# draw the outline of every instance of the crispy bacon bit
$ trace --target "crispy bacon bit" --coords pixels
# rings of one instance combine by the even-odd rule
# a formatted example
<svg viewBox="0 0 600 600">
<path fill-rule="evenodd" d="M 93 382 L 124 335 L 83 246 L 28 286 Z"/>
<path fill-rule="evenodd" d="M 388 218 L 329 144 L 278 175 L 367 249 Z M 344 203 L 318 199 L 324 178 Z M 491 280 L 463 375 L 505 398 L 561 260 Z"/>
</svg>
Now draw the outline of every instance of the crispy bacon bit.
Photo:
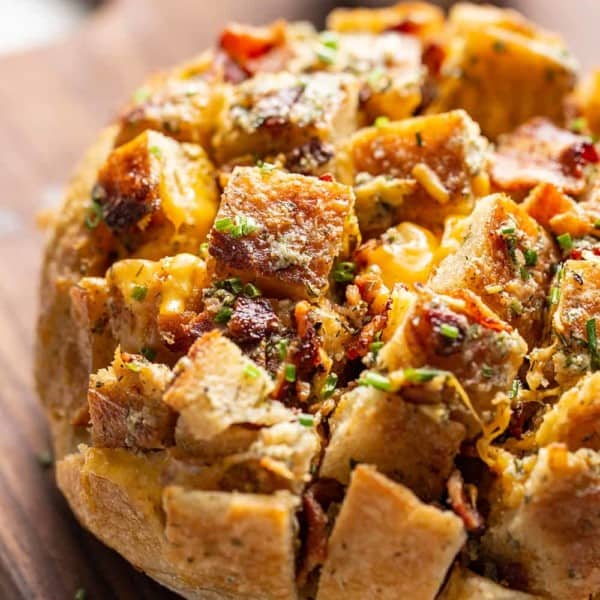
<svg viewBox="0 0 600 600">
<path fill-rule="evenodd" d="M 455 469 L 451 475 L 447 482 L 447 488 L 449 500 L 453 510 L 463 521 L 468 531 L 475 531 L 481 529 L 484 523 L 483 519 L 474 505 L 474 499 L 475 493 L 471 494 L 471 498 L 467 499 L 464 482 L 461 474 L 459 470 Z"/>
<path fill-rule="evenodd" d="M 327 525 L 328 521 L 326 513 L 315 497 L 313 488 L 309 488 L 303 496 L 302 501 L 304 519 L 306 527 L 306 534 L 302 564 L 298 573 L 298 580 L 300 585 L 305 584 L 309 574 L 317 567 L 323 564 L 327 555 Z"/>
<path fill-rule="evenodd" d="M 171 315 L 160 315 L 158 318 L 158 327 L 161 338 L 163 342 L 172 352 L 183 353 L 187 352 L 190 347 L 197 338 L 201 337 L 204 333 L 216 328 L 213 316 L 205 312 L 198 314 L 190 311 L 186 311 L 182 313 Z"/>
<path fill-rule="evenodd" d="M 445 52 L 442 46 L 433 43 L 427 45 L 422 54 L 422 62 L 427 67 L 429 74 L 435 77 L 440 76 L 441 68 L 445 58 Z"/>
<path fill-rule="evenodd" d="M 283 44 L 285 37 L 285 25 L 281 22 L 277 22 L 269 27 L 255 27 L 237 24 L 231 24 L 223 30 L 220 39 L 220 47 L 236 62 L 244 67 L 248 61 L 263 56 L 277 46 Z"/>
<path fill-rule="evenodd" d="M 280 322 L 268 300 L 263 298 L 253 299 L 241 296 L 236 299 L 233 308 L 233 312 L 227 326 L 229 335 L 233 340 L 239 343 L 256 343 L 275 332 L 279 329 Z"/>
<path fill-rule="evenodd" d="M 464 332 L 469 323 L 464 316 L 438 306 L 427 305 L 425 316 L 431 327 L 437 334 L 436 339 L 435 350 L 436 354 L 447 356 L 460 351 L 464 340 Z M 443 326 L 448 326 L 455 327 L 459 334 L 454 338 L 443 335 Z"/>
<path fill-rule="evenodd" d="M 291 171 L 303 174 L 310 174 L 319 167 L 329 162 L 334 155 L 334 150 L 332 145 L 322 141 L 318 138 L 314 137 L 308 142 L 299 147 L 294 149 L 286 155 L 286 167 Z M 329 179 L 320 178 L 327 181 L 333 181 L 333 178 Z"/>
<path fill-rule="evenodd" d="M 588 164 L 595 164 L 599 162 L 600 158 L 595 146 L 590 142 L 578 142 L 566 148 L 561 154 L 559 160 L 566 175 L 571 175 L 577 177 L 581 177 L 583 173 L 583 168 Z"/>
<path fill-rule="evenodd" d="M 371 343 L 375 340 L 377 333 L 383 331 L 387 324 L 388 316 L 388 311 L 386 311 L 382 314 L 376 315 L 369 323 L 362 328 L 358 335 L 358 337 L 353 340 L 347 349 L 346 354 L 349 360 L 353 360 L 365 356 L 369 351 Z"/>
<path fill-rule="evenodd" d="M 389 32 L 393 32 L 412 35 L 418 35 L 422 29 L 422 25 L 413 21 L 406 19 L 398 23 L 387 28 L 385 31 Z"/>
</svg>

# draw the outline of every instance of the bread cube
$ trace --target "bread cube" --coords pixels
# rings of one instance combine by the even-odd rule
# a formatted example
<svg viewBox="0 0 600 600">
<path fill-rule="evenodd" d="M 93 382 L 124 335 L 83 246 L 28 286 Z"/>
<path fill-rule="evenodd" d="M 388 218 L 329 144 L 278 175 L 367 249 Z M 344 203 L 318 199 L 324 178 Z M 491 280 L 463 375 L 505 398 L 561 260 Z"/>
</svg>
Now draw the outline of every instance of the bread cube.
<svg viewBox="0 0 600 600">
<path fill-rule="evenodd" d="M 459 250 L 442 261 L 430 282 L 432 289 L 440 293 L 449 293 L 459 290 L 467 289 L 478 295 L 502 319 L 517 329 L 531 349 L 540 342 L 544 324 L 544 316 L 552 274 L 552 268 L 559 258 L 555 245 L 547 233 L 520 207 L 505 195 L 494 194 L 478 202 L 472 214 L 470 228 Z"/>
<path fill-rule="evenodd" d="M 414 293 L 398 290 L 394 292 L 391 316 L 383 336 L 386 342 L 377 357 L 379 367 L 388 371 L 411 368 L 429 367 L 452 373 L 462 385 L 479 417 L 486 421 L 492 419 L 495 408 L 494 401 L 498 395 L 509 390 L 527 352 L 527 346 L 520 335 L 485 306 L 477 296 L 465 290 L 456 292 L 453 297 L 436 294 L 424 288 Z"/>
<path fill-rule="evenodd" d="M 261 290 L 273 296 L 303 298 L 315 297 L 327 290 L 329 273 L 336 257 L 346 252 L 357 233 L 353 211 L 354 197 L 351 188 L 335 182 L 262 168 L 237 167 L 234 171 L 224 192 L 221 203 L 209 240 L 209 252 L 214 259 L 217 275 L 236 275 L 247 281 L 255 281 Z"/>
<path fill-rule="evenodd" d="M 366 8 L 337 8 L 330 13 L 327 18 L 327 27 L 332 30 L 342 32 L 368 32 L 376 34 L 391 31 L 416 35 L 423 38 L 427 38 L 440 31 L 444 24 L 444 15 L 441 9 L 428 3 L 420 2 L 400 2 L 390 7 L 370 9 Z"/>
<path fill-rule="evenodd" d="M 371 467 L 360 465 L 353 472 L 349 488 L 329 540 L 327 558 L 323 567 L 316 600 L 363 600 L 376 594 L 377 600 L 396 600 L 400 597 L 415 600 L 431 600 L 439 589 L 454 558 L 466 539 L 462 522 L 454 513 L 421 503 L 407 488 L 388 479 Z"/>
<path fill-rule="evenodd" d="M 348 485 L 353 467 L 357 463 L 371 464 L 377 467 L 378 471 L 410 488 L 420 498 L 431 501 L 440 499 L 447 479 L 454 467 L 454 458 L 465 435 L 465 426 L 449 418 L 449 410 L 443 404 L 414 403 L 403 397 L 401 393 L 388 393 L 364 386 L 360 386 L 343 395 L 329 422 L 331 432 L 329 444 L 326 448 L 319 476 L 333 478 Z"/>
<path fill-rule="evenodd" d="M 195 440 L 207 441 L 228 429 L 231 425 L 238 424 L 269 425 L 290 420 L 291 413 L 279 402 L 269 399 L 273 384 L 269 375 L 260 367 L 244 356 L 238 346 L 216 331 L 207 332 L 193 344 L 186 357 L 182 358 L 175 367 L 176 379 L 163 396 L 165 403 L 180 414 L 176 434 L 178 438 L 187 433 Z M 186 444 L 185 440 L 178 439 L 177 444 Z"/>
<path fill-rule="evenodd" d="M 535 350 L 531 356 L 531 370 L 527 377 L 531 387 L 535 388 L 555 383 L 564 389 L 570 388 L 587 373 L 596 370 L 600 365 L 600 358 L 595 340 L 600 330 L 600 263 L 595 261 L 577 260 L 567 260 L 559 269 L 552 286 L 549 297 L 553 310 L 551 321 L 552 331 L 550 345 Z"/>
<path fill-rule="evenodd" d="M 405 219 L 421 225 L 440 229 L 449 214 L 468 214 L 472 209 L 475 197 L 487 192 L 487 176 L 484 172 L 486 161 L 486 140 L 480 136 L 478 127 L 463 110 L 445 114 L 407 119 L 360 130 L 351 137 L 338 159 L 338 172 L 342 181 L 355 187 L 357 202 L 356 208 L 362 234 L 367 237 L 377 235 Z"/>
<path fill-rule="evenodd" d="M 548 410 L 535 434 L 536 443 L 540 446 L 545 446 L 557 442 L 565 444 L 570 451 L 575 451 L 581 448 L 588 448 L 598 451 L 600 447 L 600 373 L 595 373 L 584 376 L 575 386 L 564 393 L 556 404 Z"/>
<path fill-rule="evenodd" d="M 312 74 L 295 74 L 284 72 L 259 74 L 232 89 L 213 140 L 214 149 L 217 160 L 221 163 L 242 157 L 264 157 L 289 152 L 314 140 L 333 142 L 348 135 L 357 128 L 358 82 L 354 77 L 345 74 L 319 72 Z"/>
<path fill-rule="evenodd" d="M 314 426 L 304 425 L 297 421 L 289 421 L 258 429 L 240 425 L 231 426 L 223 433 L 207 442 L 181 445 L 171 456 L 167 467 L 165 479 L 168 483 L 194 489 L 233 491 L 248 493 L 273 493 L 278 490 L 286 489 L 300 494 L 310 477 L 311 470 L 320 450 L 320 442 Z M 182 440 L 180 435 L 178 443 Z"/>
<path fill-rule="evenodd" d="M 209 283 L 205 262 L 192 254 L 179 254 L 156 262 L 138 259 L 128 259 L 115 262 L 107 273 L 106 280 L 108 285 L 110 325 L 114 337 L 125 352 L 145 354 L 171 365 L 180 355 L 179 341 L 177 324 L 185 324 L 187 318 L 200 311 L 202 304 L 202 291 Z M 188 344 L 192 341 L 182 340 Z"/>
<path fill-rule="evenodd" d="M 115 142 L 116 147 L 126 143 L 148 130 L 158 131 L 181 142 L 197 144 L 208 148 L 223 100 L 223 89 L 203 73 L 197 73 L 199 66 L 197 63 L 194 73 L 189 74 L 179 73 L 172 77 L 156 76 L 136 91 L 133 101 L 120 117 L 120 129 Z M 207 69 L 214 60 L 207 54 L 204 59 L 206 63 L 203 67 Z"/>
<path fill-rule="evenodd" d="M 540 450 L 532 466 L 515 458 L 517 469 L 511 464 L 513 485 L 508 484 L 512 475 L 504 471 L 503 478 L 505 492 L 500 491 L 498 498 L 493 504 L 489 519 L 490 527 L 482 539 L 484 556 L 497 562 L 501 575 L 503 567 L 508 573 L 511 565 L 519 564 L 521 573 L 520 580 L 528 582 L 526 591 L 546 597 L 561 599 L 585 600 L 600 589 L 600 514 L 597 508 L 600 501 L 600 456 L 595 452 L 583 449 L 571 454 L 563 444 L 553 444 Z"/>
<path fill-rule="evenodd" d="M 295 579 L 295 564 L 296 524 L 295 513 L 297 502 L 289 493 L 283 492 L 273 495 L 247 494 L 210 491 L 188 491 L 180 487 L 172 486 L 165 489 L 163 496 L 163 506 L 166 516 L 166 555 L 185 579 L 188 588 L 210 590 L 208 597 L 229 598 L 239 597 L 290 600 L 297 598 Z"/>
<path fill-rule="evenodd" d="M 171 379 L 172 375 L 170 369 L 164 365 L 151 363 L 139 355 L 130 355 L 117 349 L 113 362 L 108 368 L 100 370 L 91 376 L 88 391 L 88 397 L 91 425 L 92 441 L 95 446 L 109 448 L 158 449 L 167 447 L 173 444 L 175 423 L 175 414 L 162 400 L 162 395 Z"/>
<path fill-rule="evenodd" d="M 449 23 L 454 33 L 452 40 L 447 49 L 448 56 L 444 63 L 436 100 L 428 107 L 428 112 L 434 113 L 462 107 L 479 123 L 484 134 L 492 139 L 511 130 L 533 116 L 544 116 L 561 123 L 564 97 L 574 88 L 578 66 L 559 38 L 540 31 L 511 11 L 488 7 L 483 9 L 462 5 L 450 12 Z"/>
<path fill-rule="evenodd" d="M 99 171 L 96 184 L 92 192 L 93 222 L 87 221 L 88 227 L 101 232 L 107 228 L 120 244 L 120 254 L 155 259 L 171 254 L 188 251 L 195 253 L 208 232 L 217 209 L 218 197 L 214 169 L 204 150 L 199 145 L 181 144 L 157 132 L 147 131 L 130 142 L 114 150 Z"/>
<path fill-rule="evenodd" d="M 500 136 L 496 150 L 492 155 L 490 172 L 492 183 L 496 188 L 519 198 L 538 184 L 552 184 L 568 194 L 577 195 L 583 193 L 586 187 L 586 178 L 584 166 L 589 163 L 597 162 L 598 158 L 588 138 L 557 127 L 549 120 L 541 117 L 537 117 L 525 123 L 511 133 Z"/>
<path fill-rule="evenodd" d="M 438 596 L 438 600 L 533 600 L 540 599 L 540 597 L 517 591 L 513 589 L 509 589 L 485 577 L 480 576 L 469 570 L 456 565 L 453 569 L 449 579 L 440 595 Z"/>
<path fill-rule="evenodd" d="M 109 300 L 109 289 L 105 278 L 89 277 L 84 277 L 70 290 L 71 308 L 71 315 L 77 328 L 77 345 L 82 363 L 89 374 L 106 366 L 111 362 L 117 343 L 113 336 L 110 324 Z"/>
</svg>

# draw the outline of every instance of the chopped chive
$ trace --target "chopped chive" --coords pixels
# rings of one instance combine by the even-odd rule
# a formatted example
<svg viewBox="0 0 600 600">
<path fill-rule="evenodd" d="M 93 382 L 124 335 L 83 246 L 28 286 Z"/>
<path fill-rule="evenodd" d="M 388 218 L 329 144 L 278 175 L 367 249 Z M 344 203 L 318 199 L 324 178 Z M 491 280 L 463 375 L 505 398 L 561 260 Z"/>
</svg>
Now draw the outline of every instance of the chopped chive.
<svg viewBox="0 0 600 600">
<path fill-rule="evenodd" d="M 156 350 L 150 347 L 141 347 L 140 354 L 149 361 L 151 362 L 155 359 L 156 355 Z"/>
<path fill-rule="evenodd" d="M 141 302 L 146 298 L 148 290 L 147 286 L 143 285 L 134 285 L 131 293 L 131 297 L 135 300 Z"/>
<path fill-rule="evenodd" d="M 498 284 L 494 284 L 496 285 L 486 285 L 484 289 L 485 293 L 490 294 L 495 294 L 499 293 L 503 291 L 503 286 Z"/>
<path fill-rule="evenodd" d="M 424 143 L 422 137 L 422 135 L 420 131 L 415 132 L 416 142 L 419 147 L 423 147 Z"/>
<path fill-rule="evenodd" d="M 288 363 L 287 363 L 284 368 L 284 377 L 286 381 L 292 383 L 296 381 L 296 366 L 292 364 Z"/>
<path fill-rule="evenodd" d="M 317 56 L 320 61 L 326 64 L 332 64 L 335 62 L 337 54 L 337 49 L 333 48 L 322 44 L 317 52 Z"/>
<path fill-rule="evenodd" d="M 236 295 L 237 295 L 243 291 L 243 285 L 239 277 L 232 277 L 215 283 L 215 287 L 218 289 L 224 289 Z"/>
<path fill-rule="evenodd" d="M 376 355 L 381 349 L 384 345 L 384 341 L 375 341 L 371 343 L 369 347 L 370 351 L 371 352 Z"/>
<path fill-rule="evenodd" d="M 514 226 L 508 226 L 501 228 L 501 234 L 505 236 L 507 235 L 511 235 L 515 233 L 516 233 L 516 227 Z"/>
<path fill-rule="evenodd" d="M 321 396 L 325 399 L 330 397 L 334 392 L 337 386 L 338 380 L 338 376 L 334 373 L 330 373 L 327 377 L 323 386 L 321 390 Z"/>
<path fill-rule="evenodd" d="M 523 281 L 527 281 L 530 278 L 531 274 L 524 266 L 520 266 L 519 269 L 520 276 Z"/>
<path fill-rule="evenodd" d="M 132 361 L 126 362 L 124 363 L 126 368 L 135 373 L 139 373 L 141 371 L 141 367 L 140 363 L 139 363 L 134 360 L 130 360 Z"/>
<path fill-rule="evenodd" d="M 591 367 L 594 372 L 600 367 L 600 357 L 598 353 L 597 339 L 596 320 L 594 317 L 586 321 L 586 330 L 588 341 L 588 348 L 590 353 L 591 361 Z"/>
<path fill-rule="evenodd" d="M 280 359 L 284 361 L 287 356 L 288 342 L 287 340 L 280 340 L 278 343 L 278 350 Z"/>
<path fill-rule="evenodd" d="M 95 229 L 99 225 L 103 218 L 103 208 L 98 200 L 94 199 L 87 214 L 85 218 L 85 224 L 88 229 Z"/>
<path fill-rule="evenodd" d="M 370 386 L 382 391 L 392 391 L 392 385 L 388 377 L 375 372 L 370 371 L 363 374 L 358 381 L 359 385 Z"/>
<path fill-rule="evenodd" d="M 572 119 L 569 125 L 569 129 L 576 133 L 581 133 L 587 129 L 587 118 L 580 116 Z"/>
<path fill-rule="evenodd" d="M 259 297 L 262 295 L 260 289 L 253 284 L 251 283 L 247 283 L 244 287 L 244 295 L 249 296 L 247 297 L 254 298 Z"/>
<path fill-rule="evenodd" d="M 258 366 L 252 363 L 247 363 L 244 369 L 244 374 L 248 377 L 252 379 L 254 379 L 258 378 L 260 374 L 260 370 Z"/>
<path fill-rule="evenodd" d="M 446 323 L 442 323 L 439 327 L 439 331 L 441 335 L 449 339 L 457 339 L 460 334 L 460 330 L 456 326 Z"/>
<path fill-rule="evenodd" d="M 298 417 L 298 421 L 302 426 L 307 427 L 313 427 L 314 425 L 314 416 L 311 414 L 305 413 L 301 413 Z"/>
<path fill-rule="evenodd" d="M 215 229 L 219 232 L 226 232 L 234 226 L 233 220 L 229 217 L 225 217 L 215 221 L 214 225 Z"/>
<path fill-rule="evenodd" d="M 378 116 L 375 120 L 373 125 L 377 128 L 381 128 L 389 124 L 390 120 L 389 117 L 385 116 Z"/>
<path fill-rule="evenodd" d="M 515 379 L 512 384 L 511 388 L 507 394 L 509 399 L 514 399 L 518 396 L 520 389 L 520 384 L 519 380 Z"/>
<path fill-rule="evenodd" d="M 337 34 L 331 31 L 325 31 L 320 34 L 319 39 L 321 44 L 326 47 L 333 49 L 338 49 L 339 43 L 339 38 Z"/>
<path fill-rule="evenodd" d="M 232 308 L 228 307 L 222 307 L 215 316 L 214 319 L 215 323 L 224 324 L 228 323 L 233 313 Z"/>
<path fill-rule="evenodd" d="M 512 313 L 517 316 L 521 315 L 523 312 L 523 306 L 521 302 L 517 300 L 513 300 L 510 304 L 509 307 Z"/>
<path fill-rule="evenodd" d="M 531 249 L 525 249 L 524 252 L 525 264 L 528 266 L 536 266 L 538 259 L 538 255 L 536 251 Z"/>
<path fill-rule="evenodd" d="M 558 303 L 560 295 L 560 291 L 558 286 L 552 286 L 550 292 L 549 301 L 550 305 L 554 305 Z"/>
<path fill-rule="evenodd" d="M 41 452 L 36 455 L 36 459 L 40 467 L 44 469 L 48 469 L 52 466 L 54 461 L 52 453 L 48 450 L 46 450 Z"/>
<path fill-rule="evenodd" d="M 149 148 L 149 152 L 158 158 L 160 158 L 162 157 L 162 153 L 161 149 L 157 146 L 154 145 Z"/>
<path fill-rule="evenodd" d="M 425 383 L 430 381 L 445 372 L 437 369 L 427 368 L 406 368 L 403 372 L 405 378 L 408 382 L 413 383 Z"/>
<path fill-rule="evenodd" d="M 493 368 L 488 365 L 484 364 L 482 367 L 481 372 L 483 377 L 488 379 L 492 377 L 494 373 L 494 372 Z"/>
<path fill-rule="evenodd" d="M 257 159 L 256 165 L 260 170 L 264 172 L 268 172 L 272 171 L 276 169 L 276 165 L 259 159 L 258 161 Z"/>
<path fill-rule="evenodd" d="M 558 243 L 562 250 L 568 251 L 572 249 L 573 245 L 572 237 L 569 233 L 565 233 L 560 235 L 556 238 Z"/>
<path fill-rule="evenodd" d="M 204 257 L 206 257 L 208 254 L 208 248 L 209 246 L 207 242 L 204 242 L 200 244 L 199 249 L 199 254 Z"/>
<path fill-rule="evenodd" d="M 332 276 L 334 280 L 339 283 L 347 283 L 353 280 L 356 267 L 355 263 L 346 261 L 347 262 L 341 262 L 336 265 L 332 272 Z"/>
</svg>

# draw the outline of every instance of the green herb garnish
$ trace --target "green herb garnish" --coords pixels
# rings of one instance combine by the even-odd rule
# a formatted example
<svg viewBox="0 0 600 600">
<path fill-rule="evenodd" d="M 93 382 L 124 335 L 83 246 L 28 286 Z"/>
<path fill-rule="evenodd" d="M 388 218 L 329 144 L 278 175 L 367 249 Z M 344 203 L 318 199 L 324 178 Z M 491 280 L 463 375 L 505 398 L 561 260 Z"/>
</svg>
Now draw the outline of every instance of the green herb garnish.
<svg viewBox="0 0 600 600">
<path fill-rule="evenodd" d="M 593 371 L 596 371 L 600 366 L 600 357 L 598 353 L 597 337 L 596 322 L 596 318 L 592 318 L 586 321 L 586 330 L 588 342 L 588 348 L 590 353 L 591 363 L 590 365 Z"/>
<path fill-rule="evenodd" d="M 405 378 L 408 382 L 413 383 L 424 383 L 428 382 L 432 380 L 437 376 L 441 375 L 445 372 L 437 369 L 427 368 L 406 368 L 403 372 Z"/>
<path fill-rule="evenodd" d="M 148 290 L 147 286 L 143 285 L 134 285 L 132 289 L 131 296 L 134 300 L 141 302 L 146 298 Z"/>
<path fill-rule="evenodd" d="M 531 249 L 526 249 L 524 252 L 525 264 L 528 266 L 536 266 L 538 259 L 538 255 L 536 251 Z"/>
<path fill-rule="evenodd" d="M 289 363 L 285 365 L 284 370 L 284 377 L 286 381 L 292 383 L 296 381 L 296 366 L 292 364 Z"/>
<path fill-rule="evenodd" d="M 88 229 L 95 229 L 100 223 L 103 219 L 103 208 L 99 201 L 94 198 L 85 218 L 85 224 Z"/>
<path fill-rule="evenodd" d="M 417 131 L 415 135 L 417 144 L 419 147 L 423 147 L 424 143 L 422 137 L 422 135 L 420 131 Z"/>
<path fill-rule="evenodd" d="M 458 338 L 460 334 L 460 330 L 456 326 L 446 323 L 442 323 L 439 327 L 439 331 L 441 335 L 449 339 L 453 339 L 453 340 Z"/>
<path fill-rule="evenodd" d="M 228 307 L 222 307 L 217 313 L 214 318 L 214 321 L 219 324 L 224 324 L 228 323 L 233 313 L 232 308 Z"/>
<path fill-rule="evenodd" d="M 571 236 L 568 232 L 563 234 L 559 235 L 556 239 L 561 249 L 567 251 L 572 249 L 573 245 L 573 241 Z"/>
<path fill-rule="evenodd" d="M 374 125 L 376 128 L 380 128 L 384 127 L 389 124 L 390 120 L 389 117 L 385 116 L 379 116 L 374 120 Z"/>
<path fill-rule="evenodd" d="M 370 371 L 365 373 L 364 373 L 358 381 L 359 385 L 369 386 L 382 391 L 392 391 L 392 385 L 388 377 L 375 372 Z"/>
<path fill-rule="evenodd" d="M 312 414 L 305 413 L 301 413 L 298 417 L 298 421 L 302 426 L 307 427 L 313 427 L 315 422 L 314 417 Z"/>
<path fill-rule="evenodd" d="M 236 215 L 235 219 L 228 217 L 222 218 L 215 221 L 214 226 L 215 230 L 221 233 L 226 233 L 237 239 L 238 238 L 243 237 L 252 233 L 259 229 L 259 225 L 254 218 L 244 215 Z"/>
<path fill-rule="evenodd" d="M 141 347 L 140 354 L 149 361 L 151 362 L 155 359 L 156 355 L 156 350 L 150 347 Z"/>
<path fill-rule="evenodd" d="M 334 373 L 330 373 L 327 377 L 323 386 L 321 390 L 321 396 L 325 399 L 330 397 L 334 392 L 337 386 L 338 380 L 338 376 Z"/>
<path fill-rule="evenodd" d="M 332 272 L 332 276 L 334 280 L 339 283 L 347 283 L 353 280 L 356 267 L 355 263 L 347 261 L 345 262 L 341 262 L 336 265 Z"/>
<path fill-rule="evenodd" d="M 244 368 L 244 375 L 252 379 L 254 379 L 258 378 L 260 374 L 260 370 L 258 366 L 252 363 L 248 363 Z"/>
<path fill-rule="evenodd" d="M 260 289 L 253 284 L 251 283 L 247 283 L 244 287 L 244 295 L 249 296 L 247 297 L 254 298 L 259 297 L 262 295 Z"/>
</svg>

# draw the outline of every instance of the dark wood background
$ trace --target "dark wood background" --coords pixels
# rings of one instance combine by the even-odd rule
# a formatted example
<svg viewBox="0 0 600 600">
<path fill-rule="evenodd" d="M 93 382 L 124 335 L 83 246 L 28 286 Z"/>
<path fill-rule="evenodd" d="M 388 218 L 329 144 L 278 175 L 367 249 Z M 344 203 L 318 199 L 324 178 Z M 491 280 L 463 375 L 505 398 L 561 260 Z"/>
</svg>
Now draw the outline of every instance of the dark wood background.
<svg viewBox="0 0 600 600">
<path fill-rule="evenodd" d="M 210 44 L 225 21 L 266 22 L 281 15 L 290 19 L 309 18 L 319 23 L 334 1 L 314 0 L 116 0 L 104 2 L 77 33 L 55 45 L 23 54 L 0 57 L 0 600 L 70 600 L 78 588 L 84 588 L 90 600 L 173 598 L 82 530 L 76 523 L 54 485 L 52 469 L 44 469 L 37 460 L 49 447 L 45 423 L 33 392 L 31 362 L 37 294 L 37 281 L 43 236 L 35 227 L 35 215 L 38 210 L 56 206 L 74 164 L 101 127 L 106 125 L 149 71 L 187 58 Z M 599 20 L 589 13 L 594 1 L 575 0 L 565 17 L 558 8 L 562 2 L 530 1 L 534 17 L 537 8 L 546 25 L 561 28 L 561 23 L 580 31 L 573 40 L 586 57 L 583 39 L 591 46 L 596 38 L 583 32 L 587 22 L 592 29 Z"/>
</svg>

